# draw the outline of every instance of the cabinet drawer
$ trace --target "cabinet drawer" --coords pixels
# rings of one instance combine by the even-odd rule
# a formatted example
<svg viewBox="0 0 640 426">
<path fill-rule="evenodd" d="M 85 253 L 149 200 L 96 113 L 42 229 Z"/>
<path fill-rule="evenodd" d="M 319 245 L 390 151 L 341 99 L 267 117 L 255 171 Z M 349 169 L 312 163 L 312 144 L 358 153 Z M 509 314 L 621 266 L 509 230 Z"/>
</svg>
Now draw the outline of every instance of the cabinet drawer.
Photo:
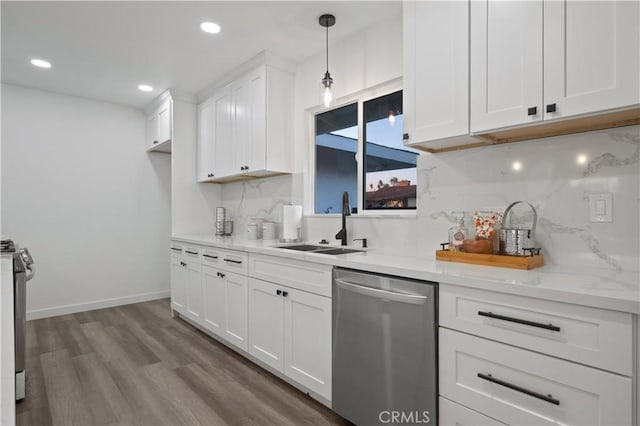
<svg viewBox="0 0 640 426">
<path fill-rule="evenodd" d="M 254 255 L 250 256 L 249 276 L 278 284 L 295 288 L 324 296 L 331 297 L 332 266 L 328 265 L 316 264 L 310 262 L 288 259 L 274 256 Z"/>
<path fill-rule="evenodd" d="M 208 262 L 217 262 L 216 265 L 221 269 L 243 275 L 247 275 L 248 267 L 248 256 L 246 252 L 232 250 L 216 249 L 212 248 L 212 249 L 207 248 L 208 252 L 206 253 L 212 256 L 218 256 L 218 258 L 208 257 L 203 257 Z"/>
<path fill-rule="evenodd" d="M 202 250 L 200 246 L 176 242 L 171 241 L 170 248 L 171 255 L 178 256 L 188 259 L 195 260 L 199 260 Z"/>
<path fill-rule="evenodd" d="M 632 318 L 630 314 L 600 309 L 492 292 L 441 284 L 439 296 L 439 321 L 441 326 L 473 334 L 517 346 L 619 373 L 628 376 L 632 376 L 632 345 L 633 339 Z"/>
<path fill-rule="evenodd" d="M 504 426 L 504 424 L 484 415 L 460 405 L 445 398 L 439 397 L 439 407 L 438 424 L 441 426 Z"/>
<path fill-rule="evenodd" d="M 508 424 L 523 425 L 565 424 L 570 425 L 629 425 L 632 421 L 632 379 L 611 373 L 465 334 L 441 328 L 439 334 L 440 392 L 442 396 Z"/>
</svg>

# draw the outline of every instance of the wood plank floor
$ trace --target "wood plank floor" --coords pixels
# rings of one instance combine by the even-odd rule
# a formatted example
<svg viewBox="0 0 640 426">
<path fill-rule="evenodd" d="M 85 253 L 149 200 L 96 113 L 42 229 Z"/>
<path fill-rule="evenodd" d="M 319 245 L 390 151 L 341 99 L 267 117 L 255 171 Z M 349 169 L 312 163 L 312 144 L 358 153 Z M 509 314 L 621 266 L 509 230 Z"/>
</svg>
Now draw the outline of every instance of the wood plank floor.
<svg viewBox="0 0 640 426">
<path fill-rule="evenodd" d="M 27 322 L 27 397 L 16 407 L 17 425 L 43 426 L 50 425 L 293 425 L 350 425 L 347 421 L 278 378 L 252 363 L 180 319 L 171 318 L 168 299 L 154 301 L 31 321 Z"/>
</svg>

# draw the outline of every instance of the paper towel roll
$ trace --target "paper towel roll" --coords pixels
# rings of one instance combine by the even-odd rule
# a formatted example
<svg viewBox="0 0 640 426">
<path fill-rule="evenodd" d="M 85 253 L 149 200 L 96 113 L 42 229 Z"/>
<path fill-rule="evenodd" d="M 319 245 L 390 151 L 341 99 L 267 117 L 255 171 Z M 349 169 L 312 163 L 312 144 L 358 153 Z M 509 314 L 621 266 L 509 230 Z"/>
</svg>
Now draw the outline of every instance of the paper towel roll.
<svg viewBox="0 0 640 426">
<path fill-rule="evenodd" d="M 297 240 L 301 238 L 302 214 L 302 205 L 283 205 L 283 221 L 282 238 L 285 240 Z"/>
</svg>

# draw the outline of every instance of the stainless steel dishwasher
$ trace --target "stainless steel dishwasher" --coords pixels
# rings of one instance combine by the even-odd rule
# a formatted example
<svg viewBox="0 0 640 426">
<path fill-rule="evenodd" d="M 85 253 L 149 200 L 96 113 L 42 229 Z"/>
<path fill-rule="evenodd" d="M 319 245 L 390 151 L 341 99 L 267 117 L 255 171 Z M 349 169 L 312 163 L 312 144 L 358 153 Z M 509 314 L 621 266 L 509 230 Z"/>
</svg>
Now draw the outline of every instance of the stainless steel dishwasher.
<svg viewBox="0 0 640 426">
<path fill-rule="evenodd" d="M 436 283 L 406 279 L 340 268 L 333 268 L 333 302 L 332 407 L 334 411 L 354 423 L 362 426 L 399 423 L 408 424 L 437 424 L 437 344 Z"/>
</svg>

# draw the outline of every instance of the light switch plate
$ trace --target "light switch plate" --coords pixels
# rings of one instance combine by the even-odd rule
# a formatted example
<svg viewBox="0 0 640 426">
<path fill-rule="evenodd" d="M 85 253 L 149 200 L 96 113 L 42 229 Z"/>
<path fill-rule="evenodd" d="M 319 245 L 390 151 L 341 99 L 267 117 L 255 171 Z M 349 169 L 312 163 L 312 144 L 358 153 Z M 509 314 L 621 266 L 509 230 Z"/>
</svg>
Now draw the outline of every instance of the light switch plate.
<svg viewBox="0 0 640 426">
<path fill-rule="evenodd" d="M 612 197 L 612 193 L 601 193 L 599 194 L 589 194 L 589 213 L 591 222 L 600 222 L 602 223 L 613 222 Z"/>
</svg>

